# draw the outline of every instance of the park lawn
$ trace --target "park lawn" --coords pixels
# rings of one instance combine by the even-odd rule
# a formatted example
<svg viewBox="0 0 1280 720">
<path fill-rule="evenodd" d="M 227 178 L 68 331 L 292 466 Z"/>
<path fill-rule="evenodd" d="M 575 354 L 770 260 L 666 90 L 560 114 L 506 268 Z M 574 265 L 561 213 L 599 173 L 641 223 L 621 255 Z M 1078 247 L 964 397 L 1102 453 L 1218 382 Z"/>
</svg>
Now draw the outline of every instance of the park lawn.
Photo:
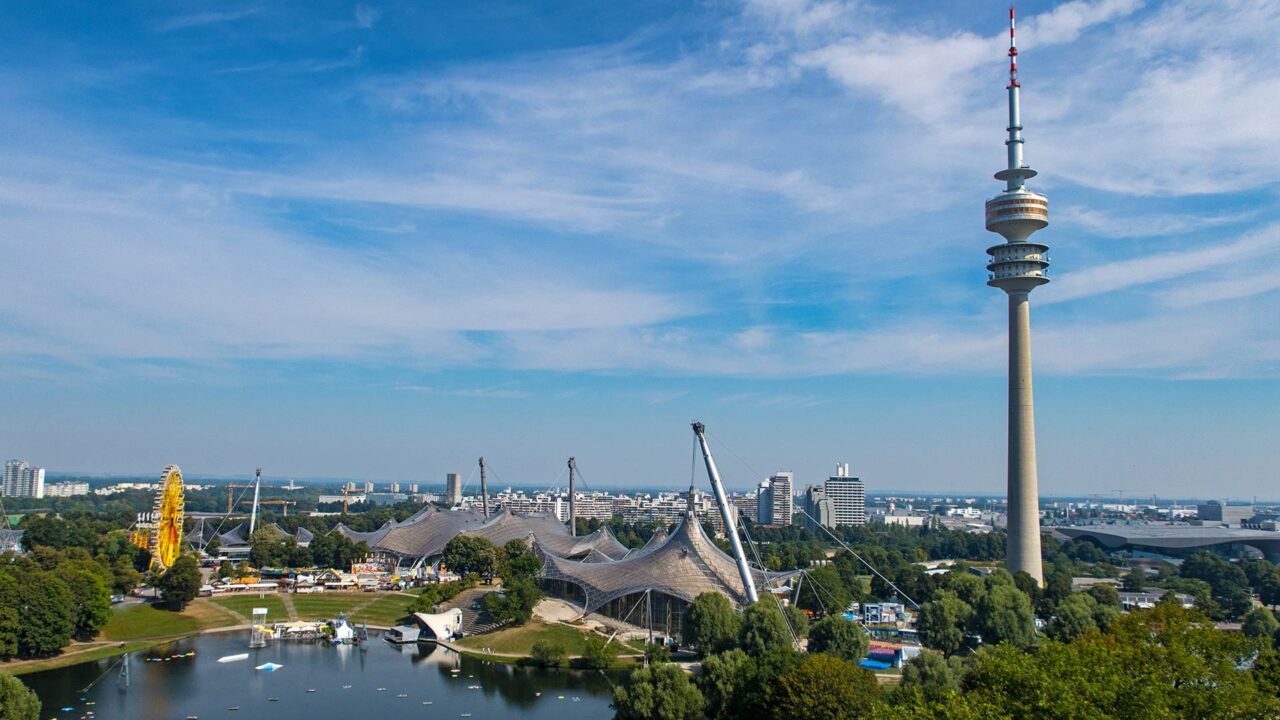
<svg viewBox="0 0 1280 720">
<path fill-rule="evenodd" d="M 394 594 L 379 597 L 371 603 L 356 611 L 351 620 L 355 623 L 365 623 L 388 627 L 396 625 L 403 618 L 409 614 L 408 608 L 415 598 L 402 595 Z"/>
<path fill-rule="evenodd" d="M 264 607 L 268 609 L 267 622 L 288 621 L 288 613 L 283 601 L 280 597 L 270 594 L 261 597 L 245 594 L 243 595 L 231 595 L 212 598 L 209 601 L 243 616 L 246 622 L 251 620 L 253 608 Z"/>
<path fill-rule="evenodd" d="M 480 650 L 487 648 L 495 653 L 528 656 L 534 643 L 540 641 L 552 642 L 561 646 L 569 656 L 578 656 L 584 653 L 584 644 L 588 633 L 569 625 L 531 621 L 525 625 L 501 629 L 490 633 L 465 637 L 456 642 L 466 648 Z M 643 652 L 627 645 L 622 645 L 623 652 Z"/>
<path fill-rule="evenodd" d="M 375 600 L 376 595 L 369 593 L 316 593 L 312 594 L 294 594 L 291 599 L 299 620 L 331 620 L 341 613 L 348 613 L 357 607 Z"/>
<path fill-rule="evenodd" d="M 74 665 L 145 649 L 168 642 L 170 640 L 130 642 L 122 644 L 114 643 L 103 644 L 81 652 L 66 652 L 57 656 L 40 660 L 20 661 L 13 661 L 9 663 L 0 663 L 0 669 L 13 675 L 20 675 Z"/>
<path fill-rule="evenodd" d="M 102 637 L 107 640 L 117 641 L 195 633 L 208 628 L 221 627 L 235 624 L 235 620 L 224 612 L 204 602 L 193 602 L 180 612 L 164 609 L 152 604 L 137 604 L 114 608 L 112 616 L 102 631 Z"/>
</svg>

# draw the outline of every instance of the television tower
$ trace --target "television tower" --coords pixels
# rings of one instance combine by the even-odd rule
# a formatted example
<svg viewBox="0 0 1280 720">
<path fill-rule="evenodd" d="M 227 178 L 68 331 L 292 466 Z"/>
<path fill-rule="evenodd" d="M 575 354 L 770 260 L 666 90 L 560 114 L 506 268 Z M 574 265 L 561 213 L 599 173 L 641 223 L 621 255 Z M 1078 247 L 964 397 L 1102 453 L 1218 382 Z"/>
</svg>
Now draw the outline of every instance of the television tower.
<svg viewBox="0 0 1280 720">
<path fill-rule="evenodd" d="M 1032 289 L 1047 282 L 1048 246 L 1028 240 L 1032 234 L 1048 225 L 1048 201 L 1045 196 L 1026 189 L 1025 182 L 1038 173 L 1023 163 L 1023 145 L 1015 36 L 1014 11 L 1011 6 L 1009 56 L 1007 168 L 996 173 L 995 178 L 1006 183 L 1005 190 L 987 201 L 985 207 L 986 230 L 1002 235 L 1006 242 L 988 248 L 988 284 L 1007 292 L 1009 305 L 1008 468 L 1008 533 L 1006 566 L 1011 573 L 1025 571 L 1042 584 L 1042 573 L 1030 339 L 1029 294 Z"/>
</svg>

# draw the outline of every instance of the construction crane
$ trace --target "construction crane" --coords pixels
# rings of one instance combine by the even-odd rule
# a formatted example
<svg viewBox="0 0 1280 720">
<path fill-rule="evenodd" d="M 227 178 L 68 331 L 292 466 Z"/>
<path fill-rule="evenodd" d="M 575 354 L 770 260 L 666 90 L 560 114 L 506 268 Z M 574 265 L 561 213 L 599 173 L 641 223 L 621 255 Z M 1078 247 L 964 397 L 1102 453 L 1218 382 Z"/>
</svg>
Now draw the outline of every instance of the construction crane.
<svg viewBox="0 0 1280 720">
<path fill-rule="evenodd" d="M 234 491 L 238 489 L 250 489 L 256 486 L 252 484 L 235 484 L 233 483 L 226 486 L 228 491 L 227 510 L 227 514 L 230 514 L 235 506 Z"/>
<path fill-rule="evenodd" d="M 288 506 L 297 504 L 297 501 L 276 499 L 267 499 L 263 500 L 259 500 L 257 505 L 277 505 L 282 507 L 282 515 L 287 517 L 287 510 Z M 250 501 L 246 498 L 241 500 L 242 503 Z"/>
</svg>

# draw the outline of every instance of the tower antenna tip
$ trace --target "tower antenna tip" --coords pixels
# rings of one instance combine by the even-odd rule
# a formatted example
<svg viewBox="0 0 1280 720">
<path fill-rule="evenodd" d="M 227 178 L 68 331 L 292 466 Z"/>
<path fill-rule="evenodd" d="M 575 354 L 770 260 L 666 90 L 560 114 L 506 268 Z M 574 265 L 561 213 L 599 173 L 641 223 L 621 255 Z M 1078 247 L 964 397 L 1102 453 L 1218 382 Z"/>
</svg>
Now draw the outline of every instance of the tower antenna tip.
<svg viewBox="0 0 1280 720">
<path fill-rule="evenodd" d="M 1015 9 L 1013 5 L 1010 6 L 1009 17 L 1010 22 L 1009 33 L 1010 46 L 1008 53 L 1010 60 L 1010 76 L 1009 87 L 1020 87 L 1017 76 L 1017 54 L 1015 31 Z"/>
</svg>

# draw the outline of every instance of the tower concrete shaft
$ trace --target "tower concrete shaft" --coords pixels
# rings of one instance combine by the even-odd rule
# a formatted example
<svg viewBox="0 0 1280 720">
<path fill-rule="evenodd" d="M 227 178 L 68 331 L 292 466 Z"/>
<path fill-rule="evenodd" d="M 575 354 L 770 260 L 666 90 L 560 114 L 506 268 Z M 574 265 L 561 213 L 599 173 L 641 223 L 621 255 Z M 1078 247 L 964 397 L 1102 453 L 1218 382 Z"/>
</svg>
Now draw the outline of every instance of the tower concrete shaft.
<svg viewBox="0 0 1280 720">
<path fill-rule="evenodd" d="M 1008 294 L 1009 310 L 1008 446 L 1007 470 L 1008 476 L 1008 535 L 1006 564 L 1010 572 L 1025 571 L 1039 582 L 1043 582 L 1039 512 L 1031 351 L 1029 293 L 1015 291 Z"/>
<path fill-rule="evenodd" d="M 1023 146 L 1016 44 L 1014 33 L 1014 11 L 1010 9 L 1010 72 L 1008 87 L 1009 121 L 1007 145 L 1007 167 L 994 175 L 1006 183 L 1005 190 L 986 202 L 986 229 L 1002 236 L 1006 242 L 988 248 L 988 285 L 1002 289 L 1008 294 L 1009 311 L 1008 440 L 1008 533 L 1006 566 L 1011 573 L 1024 571 L 1043 584 L 1032 380 L 1029 292 L 1048 281 L 1048 246 L 1028 240 L 1032 234 L 1048 225 L 1048 198 L 1025 188 L 1026 181 L 1037 174 L 1023 162 Z"/>
</svg>

